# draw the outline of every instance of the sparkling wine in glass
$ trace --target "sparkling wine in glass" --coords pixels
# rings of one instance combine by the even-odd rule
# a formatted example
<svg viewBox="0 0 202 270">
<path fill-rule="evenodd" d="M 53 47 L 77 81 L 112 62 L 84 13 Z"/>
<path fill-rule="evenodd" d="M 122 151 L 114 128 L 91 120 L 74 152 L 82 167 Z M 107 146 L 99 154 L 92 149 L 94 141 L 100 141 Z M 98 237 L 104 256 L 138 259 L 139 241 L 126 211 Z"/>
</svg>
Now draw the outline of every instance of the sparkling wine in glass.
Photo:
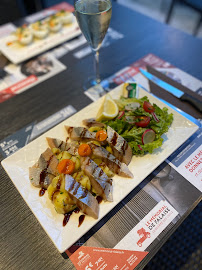
<svg viewBox="0 0 202 270">
<path fill-rule="evenodd" d="M 99 72 L 99 51 L 100 47 L 108 29 L 110 23 L 112 11 L 112 5 L 110 0 L 74 0 L 75 11 L 75 15 L 77 19 L 80 28 L 83 34 L 90 45 L 93 51 L 95 56 L 95 60 L 96 78 L 89 83 L 89 87 L 96 84 L 99 84 L 101 80 Z"/>
</svg>

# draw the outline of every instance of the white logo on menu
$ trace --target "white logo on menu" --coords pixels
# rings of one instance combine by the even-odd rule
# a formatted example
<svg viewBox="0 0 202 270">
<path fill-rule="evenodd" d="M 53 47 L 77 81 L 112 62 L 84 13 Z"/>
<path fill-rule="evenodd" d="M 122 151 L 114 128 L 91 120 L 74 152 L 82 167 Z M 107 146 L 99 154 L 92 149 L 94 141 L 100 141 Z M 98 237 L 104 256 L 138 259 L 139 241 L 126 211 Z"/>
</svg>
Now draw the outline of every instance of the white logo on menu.
<svg viewBox="0 0 202 270">
<path fill-rule="evenodd" d="M 81 259 L 84 255 L 84 254 L 81 250 L 79 253 L 78 259 Z"/>
<path fill-rule="evenodd" d="M 140 251 L 144 251 L 172 221 L 178 214 L 178 212 L 166 201 L 160 201 L 134 228 L 113 248 L 119 249 L 123 249 Z M 134 247 L 134 243 L 136 243 L 135 249 Z"/>
</svg>

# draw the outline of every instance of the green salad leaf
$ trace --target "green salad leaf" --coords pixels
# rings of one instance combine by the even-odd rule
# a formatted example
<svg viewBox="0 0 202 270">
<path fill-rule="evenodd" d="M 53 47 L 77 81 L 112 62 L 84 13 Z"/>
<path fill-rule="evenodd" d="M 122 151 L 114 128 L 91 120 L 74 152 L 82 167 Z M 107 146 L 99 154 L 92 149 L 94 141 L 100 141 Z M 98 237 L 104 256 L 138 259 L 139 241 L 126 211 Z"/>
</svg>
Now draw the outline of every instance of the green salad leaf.
<svg viewBox="0 0 202 270">
<path fill-rule="evenodd" d="M 144 110 L 143 105 L 144 101 L 150 102 L 147 96 L 140 99 L 134 98 L 126 98 L 122 97 L 118 100 L 116 102 L 120 110 L 125 112 L 124 116 L 119 120 L 117 116 L 114 120 L 104 121 L 105 124 L 111 127 L 124 138 L 127 140 L 132 149 L 134 155 L 142 155 L 147 152 L 152 153 L 155 149 L 160 147 L 162 145 L 163 141 L 162 135 L 167 132 L 173 120 L 173 114 L 168 114 L 168 109 L 164 107 L 162 109 L 155 104 L 153 104 L 155 111 L 156 116 L 159 120 L 158 122 L 154 119 L 153 115 L 149 113 Z M 136 117 L 143 116 L 149 116 L 151 120 L 147 127 L 139 127 L 134 124 L 128 123 L 125 117 L 126 115 L 138 116 Z M 152 143 L 143 144 L 142 139 L 142 134 L 148 129 L 152 129 L 155 133 L 155 139 Z M 124 109 L 126 105 L 133 102 L 137 102 L 140 103 L 140 107 L 132 111 L 125 111 Z"/>
<path fill-rule="evenodd" d="M 122 96 L 121 95 L 120 99 L 116 100 L 115 101 L 119 108 L 119 110 L 123 110 L 126 105 L 133 102 L 137 102 L 141 104 L 142 106 L 144 101 L 150 101 L 147 99 L 149 98 L 145 96 L 145 97 L 139 99 L 135 98 L 126 98 Z"/>
</svg>

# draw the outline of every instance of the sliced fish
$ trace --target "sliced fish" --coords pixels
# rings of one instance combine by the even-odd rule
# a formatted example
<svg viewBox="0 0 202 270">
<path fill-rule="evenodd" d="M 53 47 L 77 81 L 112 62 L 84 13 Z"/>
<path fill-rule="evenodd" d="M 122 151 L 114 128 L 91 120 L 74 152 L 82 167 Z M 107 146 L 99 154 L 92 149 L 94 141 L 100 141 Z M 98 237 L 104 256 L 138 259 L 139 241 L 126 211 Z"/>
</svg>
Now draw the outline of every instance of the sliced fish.
<svg viewBox="0 0 202 270">
<path fill-rule="evenodd" d="M 82 121 L 83 125 L 87 126 L 88 128 L 96 126 L 97 127 L 101 127 L 102 128 L 106 126 L 104 123 L 98 122 L 94 119 L 96 118 L 88 118 L 90 119 L 85 119 Z"/>
<path fill-rule="evenodd" d="M 68 133 L 71 140 L 82 141 L 99 141 L 96 138 L 96 132 L 92 132 L 88 131 L 88 129 L 84 127 L 73 127 L 65 126 L 66 129 Z M 102 145 L 107 143 L 105 142 L 100 142 Z"/>
<path fill-rule="evenodd" d="M 122 162 L 123 162 L 127 165 L 129 164 L 132 158 L 132 150 L 127 141 L 122 137 L 114 130 L 109 126 L 107 128 L 107 134 L 108 136 L 107 141 L 111 147 L 113 152 L 113 155 Z"/>
<path fill-rule="evenodd" d="M 104 199 L 104 200 L 113 201 L 112 192 L 112 179 L 109 178 L 104 172 L 93 160 L 88 157 L 81 157 L 81 167 L 82 169 L 89 178 L 91 182 L 92 187 L 95 189 L 96 193 Z"/>
<path fill-rule="evenodd" d="M 30 167 L 29 170 L 29 176 L 31 184 L 36 187 L 43 188 L 47 189 L 50 184 L 51 184 L 53 179 L 55 176 L 51 174 L 46 172 L 46 171 L 39 169 L 41 168 L 34 167 Z"/>
<path fill-rule="evenodd" d="M 50 184 L 51 183 L 53 178 L 58 174 L 57 168 L 58 162 L 57 158 L 55 157 L 50 149 L 51 148 L 47 148 L 45 152 L 41 154 L 39 159 L 36 163 L 36 164 L 29 168 L 29 178 L 32 185 L 36 187 L 41 187 L 47 189 Z"/>
<path fill-rule="evenodd" d="M 78 149 L 79 145 L 75 142 L 65 142 L 59 139 L 47 137 L 46 139 L 50 148 L 58 148 L 62 151 L 66 151 L 70 153 L 72 155 L 78 155 Z"/>
<path fill-rule="evenodd" d="M 126 177 L 133 178 L 133 174 L 132 173 L 129 169 L 126 164 L 121 162 L 113 155 L 104 148 L 100 146 L 98 146 L 92 143 L 89 143 L 90 146 L 92 150 L 94 156 L 95 156 L 102 159 L 104 161 L 111 171 L 123 177 Z"/>
<path fill-rule="evenodd" d="M 57 168 L 58 162 L 57 158 L 55 157 L 50 148 L 47 148 L 45 152 L 41 154 L 39 159 L 38 161 L 38 165 L 41 170 L 46 170 L 47 172 L 48 173 L 52 173 L 50 174 L 56 175 L 58 172 Z"/>
<path fill-rule="evenodd" d="M 65 178 L 65 189 L 69 194 L 72 200 L 83 213 L 88 215 L 96 219 L 98 218 L 99 210 L 99 206 L 97 201 L 95 197 L 86 189 L 82 187 L 80 183 L 79 183 L 70 175 L 66 175 Z"/>
</svg>

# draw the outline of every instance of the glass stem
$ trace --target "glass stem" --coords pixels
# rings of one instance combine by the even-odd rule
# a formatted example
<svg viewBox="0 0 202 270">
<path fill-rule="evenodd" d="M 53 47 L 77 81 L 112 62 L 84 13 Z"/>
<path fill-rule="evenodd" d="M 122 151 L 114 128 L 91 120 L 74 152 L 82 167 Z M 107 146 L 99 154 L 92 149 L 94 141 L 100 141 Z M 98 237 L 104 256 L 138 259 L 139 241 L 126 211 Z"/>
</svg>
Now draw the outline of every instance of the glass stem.
<svg viewBox="0 0 202 270">
<path fill-rule="evenodd" d="M 98 49 L 95 53 L 95 65 L 96 79 L 97 84 L 99 84 L 101 82 L 99 70 L 99 51 Z"/>
</svg>

